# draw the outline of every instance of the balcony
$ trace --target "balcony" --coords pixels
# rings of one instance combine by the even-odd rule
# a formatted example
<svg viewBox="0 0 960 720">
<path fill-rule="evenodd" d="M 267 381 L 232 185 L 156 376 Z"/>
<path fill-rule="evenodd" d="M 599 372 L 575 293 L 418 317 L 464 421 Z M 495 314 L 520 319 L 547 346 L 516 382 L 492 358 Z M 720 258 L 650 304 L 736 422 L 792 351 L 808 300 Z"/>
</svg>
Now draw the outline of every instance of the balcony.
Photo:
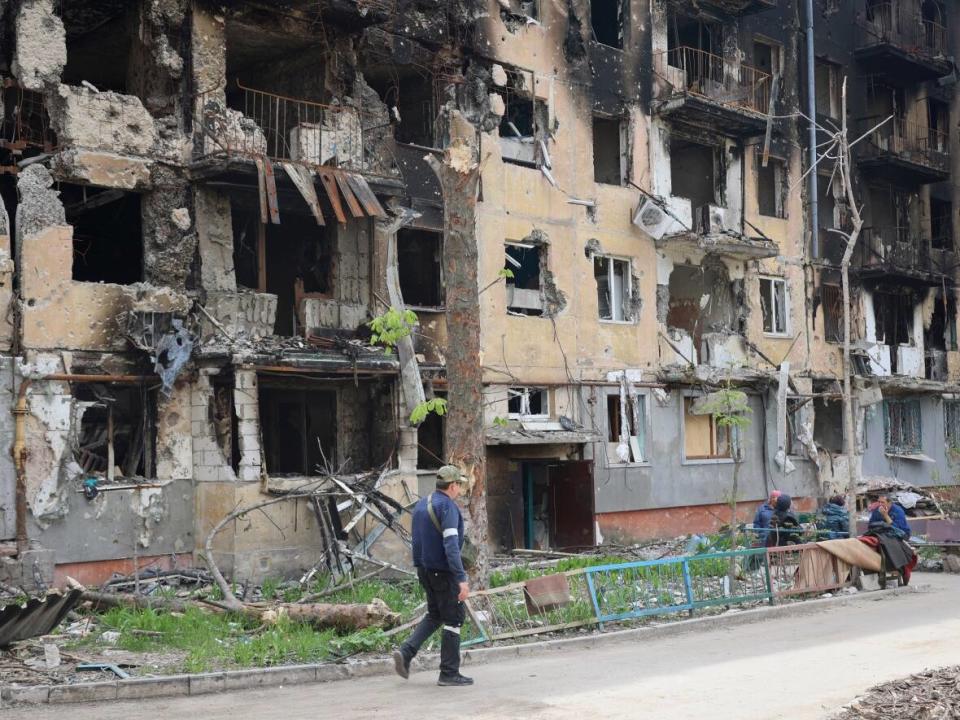
<svg viewBox="0 0 960 720">
<path fill-rule="evenodd" d="M 881 74 L 898 84 L 910 84 L 938 78 L 948 74 L 952 71 L 952 64 L 947 52 L 948 44 L 946 27 L 938 22 L 921 18 L 919 9 L 897 2 L 869 3 L 862 18 L 857 23 L 855 56 L 858 60 L 869 61 L 871 72 Z"/>
<path fill-rule="evenodd" d="M 685 4 L 690 5 L 694 9 L 712 10 L 722 16 L 733 17 L 740 17 L 765 11 L 777 7 L 777 0 L 701 0 L 694 2 L 687 0 Z"/>
<path fill-rule="evenodd" d="M 654 58 L 655 78 L 655 97 L 654 110 L 664 117 L 691 125 L 705 127 L 729 137 L 745 137 L 762 134 L 767 126 L 772 79 L 770 75 L 747 65 L 730 62 L 721 57 L 696 48 L 683 46 L 656 54 Z"/>
<path fill-rule="evenodd" d="M 946 180 L 950 177 L 949 142 L 947 133 L 921 124 L 895 118 L 888 121 L 869 134 L 858 146 L 858 159 L 861 170 L 870 171 L 872 177 L 900 185 L 909 184 L 929 184 Z M 885 118 L 877 116 L 864 118 L 859 121 L 860 133 L 867 132 Z"/>
<path fill-rule="evenodd" d="M 21 89 L 13 79 L 0 77 L 0 110 L 6 106 L 6 112 L 0 112 L 0 173 L 17 173 L 16 163 L 30 156 L 55 151 L 57 139 L 51 125 L 44 97 L 42 93 Z"/>
<path fill-rule="evenodd" d="M 955 262 L 954 252 L 943 250 L 932 250 L 928 240 L 909 228 L 893 226 L 863 227 L 852 262 L 861 278 L 865 279 L 895 276 L 938 286 L 945 282 L 952 284 L 952 273 Z"/>
</svg>

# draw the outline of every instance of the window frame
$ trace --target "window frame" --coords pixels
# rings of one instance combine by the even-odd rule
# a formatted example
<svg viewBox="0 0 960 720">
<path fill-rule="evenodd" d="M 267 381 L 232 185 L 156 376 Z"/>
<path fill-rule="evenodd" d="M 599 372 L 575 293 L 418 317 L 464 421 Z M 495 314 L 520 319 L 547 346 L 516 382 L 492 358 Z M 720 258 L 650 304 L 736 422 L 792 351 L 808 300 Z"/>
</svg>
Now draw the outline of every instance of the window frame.
<svg viewBox="0 0 960 720">
<path fill-rule="evenodd" d="M 760 201 L 761 171 L 763 167 L 762 153 L 756 153 L 756 161 L 755 176 L 757 181 L 756 196 L 758 216 L 763 217 L 783 220 L 787 219 L 787 194 L 785 190 L 787 186 L 787 162 L 782 158 L 769 156 L 767 167 L 772 169 L 774 174 L 774 214 L 764 212 Z"/>
<path fill-rule="evenodd" d="M 944 444 L 948 452 L 960 452 L 960 398 L 954 397 L 943 399 Z M 955 421 L 951 423 L 948 416 L 952 414 L 955 416 Z M 951 424 L 954 427 L 951 433 Z"/>
<path fill-rule="evenodd" d="M 790 312 L 791 308 L 789 286 L 786 278 L 769 275 L 760 275 L 758 284 L 761 304 L 761 318 L 763 333 L 767 337 L 787 338 L 791 337 L 791 323 Z M 783 314 L 784 328 L 781 332 L 776 329 L 776 288 L 779 283 L 783 288 L 783 299 L 784 309 Z M 770 283 L 769 288 L 770 295 L 766 300 L 770 307 L 771 330 L 767 330 L 766 323 L 763 286 L 764 282 Z"/>
<path fill-rule="evenodd" d="M 883 401 L 884 454 L 893 456 L 914 455 L 922 454 L 923 438 L 922 407 L 919 400 L 915 398 L 890 398 Z M 917 440 L 915 446 L 891 445 L 891 406 L 899 406 L 905 409 L 901 411 L 899 433 L 901 437 L 906 433 L 902 422 L 907 416 L 905 411 L 909 411 L 911 415 L 915 415 L 916 420 Z"/>
<path fill-rule="evenodd" d="M 507 248 L 514 247 L 523 250 L 536 250 L 538 257 L 538 289 L 540 300 L 539 312 L 525 312 L 525 308 L 510 303 L 511 287 L 515 293 L 516 289 L 515 277 L 504 277 L 505 299 L 506 312 L 508 316 L 544 317 L 546 313 L 544 298 L 546 248 L 544 245 L 512 240 L 504 240 L 504 269 L 513 270 L 515 260 L 508 255 Z M 524 291 L 528 288 L 519 288 Z"/>
<path fill-rule="evenodd" d="M 607 260 L 607 280 L 609 288 L 613 289 L 614 263 L 622 263 L 626 265 L 625 279 L 622 290 L 623 294 L 619 309 L 624 316 L 621 320 L 616 319 L 614 309 L 616 305 L 611 291 L 611 318 L 605 318 L 601 315 L 599 298 L 600 288 L 598 282 L 597 287 L 598 313 L 598 321 L 602 323 L 624 325 L 634 324 L 636 320 L 632 314 L 627 314 L 627 307 L 633 294 L 632 258 L 603 254 L 593 254 L 591 257 L 594 264 L 594 279 L 597 280 L 596 271 L 596 259 Z"/>
<path fill-rule="evenodd" d="M 628 395 L 628 403 L 638 403 L 642 410 L 641 420 L 642 426 L 635 436 L 628 433 L 628 437 L 639 437 L 641 452 L 643 460 L 639 461 L 621 462 L 611 459 L 608 451 L 606 455 L 608 466 L 621 468 L 626 467 L 646 467 L 652 465 L 648 439 L 651 435 L 649 394 L 644 392 L 638 392 L 632 395 Z M 605 421 L 607 426 L 606 431 L 606 445 L 615 443 L 619 444 L 619 436 L 614 440 L 609 439 L 614 428 L 609 423 L 609 407 L 612 397 L 619 402 L 620 396 L 619 392 L 610 392 L 605 395 L 607 404 Z M 632 405 L 628 419 L 633 423 Z M 635 426 L 634 431 L 639 430 Z"/>
<path fill-rule="evenodd" d="M 624 187 L 630 179 L 630 168 L 629 125 L 629 117 L 621 115 L 607 115 L 599 113 L 593 113 L 591 120 L 591 140 L 594 149 L 593 156 L 593 176 L 595 184 L 616 187 Z M 614 182 L 608 182 L 597 179 L 596 151 L 596 126 L 598 120 L 617 124 L 619 167 L 618 180 Z"/>
<path fill-rule="evenodd" d="M 684 393 L 680 404 L 681 434 L 681 465 L 707 465 L 732 464 L 739 461 L 735 458 L 741 454 L 742 447 L 740 433 L 737 427 L 733 426 L 721 428 L 716 425 L 715 415 L 699 416 L 700 417 L 708 417 L 710 421 L 711 441 L 713 445 L 717 444 L 717 433 L 721 430 L 726 430 L 728 434 L 729 455 L 723 456 L 700 456 L 688 457 L 686 444 L 687 434 L 686 418 L 688 414 L 688 406 L 701 395 L 691 392 Z"/>
<path fill-rule="evenodd" d="M 507 397 L 508 407 L 507 418 L 513 420 L 526 421 L 542 421 L 551 419 L 551 408 L 549 388 L 538 386 L 515 386 L 507 388 Z M 527 398 L 526 405 L 529 410 L 529 398 L 531 391 L 543 393 L 543 398 L 541 410 L 545 408 L 546 412 L 542 412 L 538 414 L 524 414 L 522 410 L 524 402 L 523 397 Z M 509 402 L 511 398 L 511 393 L 521 396 L 521 413 L 514 413 L 509 411 Z M 522 390 L 522 394 L 517 392 Z"/>
</svg>

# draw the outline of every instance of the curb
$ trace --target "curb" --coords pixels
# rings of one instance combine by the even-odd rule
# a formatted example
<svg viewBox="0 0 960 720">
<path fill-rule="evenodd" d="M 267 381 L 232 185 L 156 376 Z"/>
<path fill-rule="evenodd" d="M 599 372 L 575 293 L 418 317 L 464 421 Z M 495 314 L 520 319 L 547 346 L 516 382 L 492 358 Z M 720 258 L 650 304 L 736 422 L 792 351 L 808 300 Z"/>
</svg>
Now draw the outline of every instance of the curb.
<svg viewBox="0 0 960 720">
<path fill-rule="evenodd" d="M 8 685 L 0 687 L 0 708 L 34 704 L 60 704 L 200 695 L 228 691 L 341 680 L 392 674 L 395 666 L 389 657 L 343 664 L 325 663 L 178 675 L 62 685 L 24 686 Z M 893 596 L 923 592 L 924 587 L 909 586 L 884 590 L 725 613 L 721 615 L 683 620 L 639 628 L 596 632 L 584 636 L 546 640 L 507 646 L 468 649 L 463 652 L 463 665 L 479 665 L 500 660 L 572 649 L 584 649 L 618 641 L 661 639 L 691 632 L 736 627 L 773 618 L 782 619 L 812 614 L 831 607 L 881 600 Z M 440 660 L 436 653 L 413 661 L 420 670 L 436 669 Z"/>
</svg>

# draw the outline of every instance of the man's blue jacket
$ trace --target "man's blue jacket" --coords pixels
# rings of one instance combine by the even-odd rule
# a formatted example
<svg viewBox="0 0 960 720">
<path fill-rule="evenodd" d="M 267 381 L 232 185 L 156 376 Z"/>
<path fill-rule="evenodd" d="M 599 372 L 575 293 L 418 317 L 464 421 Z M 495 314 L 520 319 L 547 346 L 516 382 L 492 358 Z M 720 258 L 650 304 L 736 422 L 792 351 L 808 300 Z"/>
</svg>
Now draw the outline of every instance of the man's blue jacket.
<svg viewBox="0 0 960 720">
<path fill-rule="evenodd" d="M 467 577 L 463 567 L 460 551 L 464 542 L 464 525 L 461 513 L 455 502 L 443 492 L 435 491 L 430 496 L 420 499 L 414 508 L 412 526 L 412 550 L 414 566 L 428 570 L 451 572 L 458 582 L 465 582 Z M 433 511 L 440 524 L 442 532 L 436 528 L 426 507 L 431 496 Z"/>
</svg>

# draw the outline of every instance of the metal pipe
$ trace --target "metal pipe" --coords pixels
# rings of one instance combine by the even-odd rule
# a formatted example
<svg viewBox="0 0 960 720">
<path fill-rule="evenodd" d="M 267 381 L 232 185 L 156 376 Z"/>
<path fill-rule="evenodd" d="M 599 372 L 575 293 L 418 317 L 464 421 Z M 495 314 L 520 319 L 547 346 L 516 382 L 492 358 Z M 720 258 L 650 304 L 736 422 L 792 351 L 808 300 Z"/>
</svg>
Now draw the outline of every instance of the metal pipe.
<svg viewBox="0 0 960 720">
<path fill-rule="evenodd" d="M 810 197 L 811 258 L 816 258 L 820 256 L 818 226 L 818 179 L 815 167 L 817 160 L 816 105 L 815 61 L 814 46 L 814 33 L 813 0 L 805 0 L 806 27 L 805 25 L 806 41 L 807 81 L 808 98 L 809 136 L 808 140 L 810 169 L 809 179 Z"/>
</svg>

